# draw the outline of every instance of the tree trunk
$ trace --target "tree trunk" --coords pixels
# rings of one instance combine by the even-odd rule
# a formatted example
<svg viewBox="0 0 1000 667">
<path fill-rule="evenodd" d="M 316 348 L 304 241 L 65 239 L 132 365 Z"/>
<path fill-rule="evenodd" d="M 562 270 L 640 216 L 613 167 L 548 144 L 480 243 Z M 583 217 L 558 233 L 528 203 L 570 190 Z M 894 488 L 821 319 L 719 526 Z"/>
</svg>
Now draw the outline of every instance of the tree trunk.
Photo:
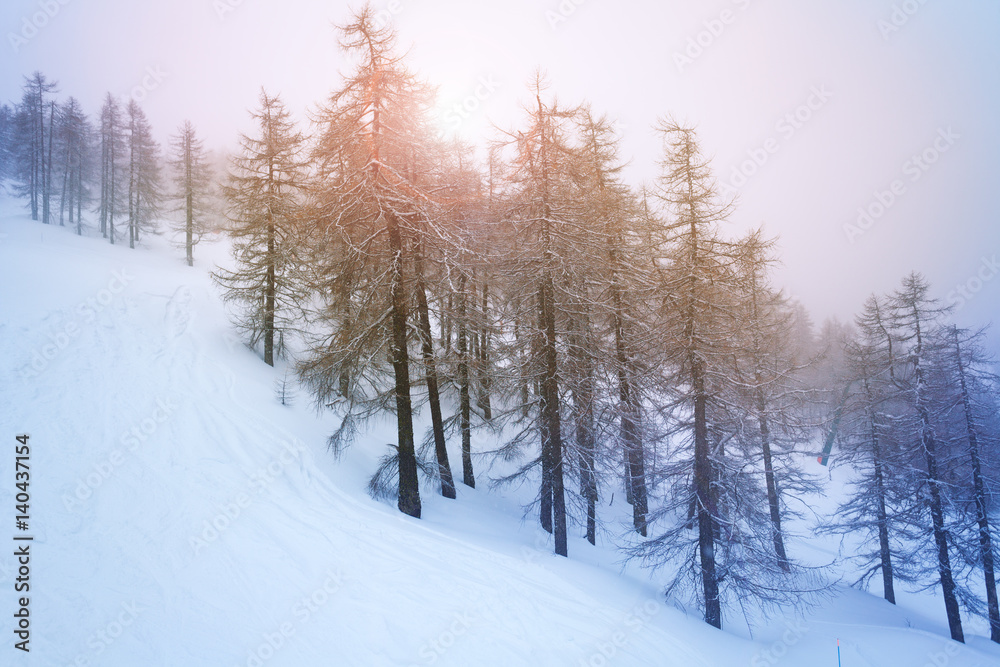
<svg viewBox="0 0 1000 667">
<path fill-rule="evenodd" d="M 969 446 L 969 450 L 972 469 L 981 558 L 983 566 L 988 607 L 988 615 L 991 631 L 991 640 L 1000 644 L 1000 608 L 996 591 L 995 568 L 988 513 L 988 506 L 985 486 L 982 474 L 978 440 L 971 409 L 971 402 L 966 382 L 957 330 L 954 330 L 956 357 Z"/>
<path fill-rule="evenodd" d="M 616 273 L 612 278 L 612 299 L 614 310 L 615 350 L 618 369 L 619 400 L 621 413 L 621 435 L 625 458 L 626 473 L 628 478 L 626 482 L 626 499 L 632 505 L 634 530 L 643 536 L 647 535 L 648 496 L 645 475 L 645 457 L 639 425 L 639 412 L 638 401 L 632 386 L 629 372 L 631 363 L 626 348 L 622 299 Z M 616 252 L 612 249 L 612 261 L 616 260 Z"/>
<path fill-rule="evenodd" d="M 70 176 L 71 172 L 71 167 L 69 143 L 67 141 L 67 146 L 65 155 L 63 179 L 60 196 L 59 221 L 59 226 L 65 226 L 65 210 L 69 193 L 69 185 L 71 180 Z M 72 209 L 70 209 L 70 215 L 72 215 Z M 72 220 L 69 221 L 72 225 Z"/>
<path fill-rule="evenodd" d="M 470 417 L 471 413 L 469 383 L 469 357 L 468 350 L 466 277 L 462 275 L 459 280 L 457 345 L 458 359 L 458 382 L 460 410 L 460 425 L 462 440 L 463 483 L 470 487 L 475 489 L 475 481 L 471 451 L 471 430 Z"/>
<path fill-rule="evenodd" d="M 492 419 L 492 411 L 490 394 L 492 381 L 489 364 L 489 337 L 488 284 L 485 270 L 484 269 L 482 292 L 480 330 L 480 339 L 478 344 L 479 394 L 477 402 L 483 413 L 484 418 L 488 421 Z"/>
<path fill-rule="evenodd" d="M 440 323 L 441 344 L 446 358 L 450 356 L 452 349 L 452 322 L 451 313 L 454 312 L 454 293 L 448 292 L 447 300 L 442 309 L 443 312 Z"/>
<path fill-rule="evenodd" d="M 114 214 L 115 212 L 115 188 L 116 184 L 115 179 L 114 158 L 115 138 L 112 131 L 110 142 L 109 173 L 109 190 L 108 213 L 108 236 L 110 240 L 110 244 L 115 244 Z"/>
<path fill-rule="evenodd" d="M 557 369 L 558 365 L 553 297 L 554 289 L 551 272 L 546 267 L 542 277 L 541 314 L 544 325 L 544 371 L 542 379 L 542 419 L 548 434 L 552 506 L 552 525 L 555 541 L 555 554 L 567 557 L 567 532 L 562 451 Z"/>
<path fill-rule="evenodd" d="M 763 399 L 758 398 L 758 425 L 763 453 L 766 485 L 775 553 L 780 566 L 787 573 L 790 569 L 784 545 L 781 524 L 780 503 L 773 464 L 770 436 L 770 432 Z"/>
<path fill-rule="evenodd" d="M 102 237 L 107 238 L 107 220 L 108 198 L 108 142 L 107 129 L 104 124 L 102 118 L 101 139 L 101 173 L 100 216 L 99 226 Z"/>
<path fill-rule="evenodd" d="M 43 170 L 44 174 L 43 181 L 43 224 L 50 224 L 50 203 L 52 171 L 55 103 L 51 101 L 50 107 L 49 132 L 47 158 L 43 164 Z"/>
<path fill-rule="evenodd" d="M 82 202 L 83 198 L 82 175 L 82 156 L 78 159 L 76 179 L 77 178 L 76 198 L 77 214 L 76 220 L 77 226 L 77 232 L 79 236 L 82 236 Z"/>
<path fill-rule="evenodd" d="M 937 550 L 938 565 L 951 637 L 954 641 L 964 642 L 964 638 L 959 607 L 949 553 L 948 538 L 944 523 L 943 504 L 937 467 L 936 445 L 929 410 L 926 405 L 924 393 L 925 383 L 921 358 L 923 343 L 920 324 L 921 320 L 917 307 L 913 306 L 916 348 L 913 356 L 915 360 L 914 377 L 916 385 L 915 402 L 921 425 L 921 442 L 925 456 L 927 471 L 927 481 L 930 493 L 930 505 L 934 537 Z"/>
<path fill-rule="evenodd" d="M 928 482 L 931 498 L 931 509 L 933 529 L 937 552 L 940 577 L 945 603 L 951 637 L 956 641 L 964 642 L 959 606 L 955 591 L 955 585 L 949 555 L 947 537 L 945 529 L 941 493 L 938 479 L 934 437 L 930 432 L 929 417 L 925 408 L 921 408 L 921 420 L 923 424 L 923 433 L 922 437 L 928 470 Z"/>
<path fill-rule="evenodd" d="M 877 515 L 879 538 L 881 568 L 883 580 L 884 598 L 889 602 L 895 605 L 893 569 L 891 558 L 888 527 L 888 516 L 885 501 L 885 487 L 883 471 L 883 464 L 876 424 L 873 417 L 871 421 L 873 456 L 875 471 L 875 492 L 878 500 Z"/>
<path fill-rule="evenodd" d="M 276 274 L 275 259 L 275 226 L 272 214 L 269 210 L 267 225 L 267 262 L 266 267 L 264 317 L 263 325 L 264 341 L 264 362 L 270 366 L 274 366 L 274 345 Z"/>
<path fill-rule="evenodd" d="M 456 499 L 456 491 L 447 452 L 433 347 L 433 341 L 423 271 L 422 249 L 416 248 L 414 254 L 414 271 L 416 278 L 416 291 L 419 326 L 421 337 L 422 354 L 425 370 L 432 421 L 432 427 L 439 473 L 441 481 L 441 494 L 448 499 Z"/>
<path fill-rule="evenodd" d="M 29 185 L 29 197 L 31 212 L 31 219 L 36 222 L 39 218 L 39 203 L 38 198 L 40 186 L 40 168 L 39 164 L 44 131 L 44 121 L 41 116 L 36 120 L 32 111 L 32 140 L 30 146 Z"/>
<path fill-rule="evenodd" d="M 596 455 L 594 413 L 593 405 L 594 397 L 594 376 L 593 364 L 585 347 L 585 335 L 590 326 L 587 317 L 583 315 L 580 323 L 572 322 L 574 328 L 571 351 L 574 361 L 574 368 L 578 376 L 573 384 L 572 395 L 575 419 L 575 438 L 580 460 L 580 493 L 587 503 L 586 538 L 592 545 L 596 544 L 596 521 L 597 485 L 595 466 Z"/>
<path fill-rule="evenodd" d="M 540 507 L 540 524 L 547 533 L 553 533 L 553 461 L 550 425 L 546 418 L 544 380 L 538 378 L 536 390 L 540 400 L 538 414 L 541 448 L 541 472 Z M 544 289 L 540 285 L 537 300 L 540 331 L 545 331 L 545 302 Z M 538 352 L 540 357 L 544 352 L 544 346 L 540 343 Z"/>
<path fill-rule="evenodd" d="M 395 379 L 395 392 L 397 415 L 399 484 L 398 491 L 398 509 L 404 513 L 419 519 L 421 508 L 414 441 L 407 341 L 407 310 L 402 267 L 403 255 L 401 234 L 395 218 L 390 213 L 386 220 L 392 258 L 390 291 L 392 332 L 393 332 L 392 361 Z"/>
<path fill-rule="evenodd" d="M 193 212 L 193 194 L 191 190 L 191 185 L 189 182 L 185 208 L 186 213 L 185 222 L 185 239 L 186 261 L 188 266 L 193 266 L 194 225 Z"/>
<path fill-rule="evenodd" d="M 694 475 L 695 479 L 699 536 L 698 541 L 705 606 L 705 620 L 709 625 L 722 629 L 721 607 L 714 549 L 714 518 L 712 512 L 713 503 L 711 502 L 712 466 L 710 455 L 707 420 L 707 399 L 704 386 L 704 373 L 701 361 L 694 357 L 692 361 L 692 376 L 694 387 L 694 422 L 695 450 Z"/>
<path fill-rule="evenodd" d="M 130 249 L 134 249 L 136 236 L 135 231 L 136 227 L 137 205 L 137 179 L 136 172 L 137 168 L 135 150 L 135 130 L 134 119 L 130 119 L 130 126 L 131 135 L 130 140 L 129 173 L 129 187 L 128 198 L 129 208 L 128 212 L 129 244 Z"/>
</svg>

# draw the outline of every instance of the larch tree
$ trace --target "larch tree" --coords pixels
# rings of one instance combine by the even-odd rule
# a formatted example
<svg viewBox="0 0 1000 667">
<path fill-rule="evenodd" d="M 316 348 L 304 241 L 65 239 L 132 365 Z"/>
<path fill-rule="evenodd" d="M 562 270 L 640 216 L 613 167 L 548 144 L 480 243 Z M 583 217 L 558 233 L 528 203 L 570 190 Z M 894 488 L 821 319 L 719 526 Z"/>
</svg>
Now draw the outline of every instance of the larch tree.
<svg viewBox="0 0 1000 667">
<path fill-rule="evenodd" d="M 818 490 L 814 481 L 804 474 L 797 462 L 796 455 L 803 453 L 799 444 L 810 441 L 811 430 L 806 419 L 807 392 L 803 375 L 811 360 L 803 355 L 802 346 L 795 339 L 795 311 L 783 294 L 771 285 L 770 271 L 775 262 L 774 241 L 765 239 L 761 229 L 752 231 L 736 245 L 734 266 L 737 283 L 736 301 L 730 311 L 735 319 L 733 330 L 736 349 L 732 357 L 733 377 L 726 411 L 735 419 L 733 444 L 739 448 L 741 456 L 762 473 L 770 523 L 770 530 L 777 567 L 788 573 L 793 568 L 785 547 L 786 538 L 782 523 L 785 514 L 795 514 L 789 508 L 789 501 Z"/>
<path fill-rule="evenodd" d="M 64 224 L 64 216 L 68 218 L 68 222 L 71 227 L 76 224 L 77 235 L 82 235 L 82 223 L 81 216 L 84 204 L 88 198 L 87 181 L 90 172 L 92 128 L 78 101 L 71 96 L 61 107 L 58 131 L 61 156 L 61 187 L 59 217 L 60 226 Z"/>
<path fill-rule="evenodd" d="M 211 173 L 203 143 L 197 136 L 193 124 L 187 120 L 182 123 L 171 142 L 172 151 L 168 164 L 172 171 L 174 188 L 171 197 L 175 202 L 175 212 L 179 214 L 179 221 L 175 226 L 175 231 L 184 239 L 177 244 L 184 249 L 187 266 L 194 266 L 193 251 L 206 230 L 211 212 L 209 198 L 211 191 Z"/>
<path fill-rule="evenodd" d="M 313 200 L 313 285 L 323 302 L 315 319 L 324 332 L 299 367 L 302 375 L 322 406 L 345 400 L 349 407 L 339 429 L 331 436 L 330 445 L 335 451 L 348 444 L 365 418 L 384 412 L 395 412 L 398 440 L 373 479 L 373 492 L 395 472 L 397 505 L 403 513 L 420 518 L 421 508 L 414 437 L 409 318 L 413 308 L 414 242 L 434 220 L 425 210 L 430 199 L 412 179 L 411 164 L 423 162 L 427 138 L 432 135 L 427 124 L 432 92 L 408 70 L 394 51 L 395 35 L 388 26 L 380 26 L 374 10 L 367 4 L 341 30 L 341 47 L 356 60 L 356 66 L 316 116 L 318 135 L 313 156 L 317 170 Z"/>
<path fill-rule="evenodd" d="M 665 331 L 669 331 L 670 362 L 675 374 L 670 383 L 678 389 L 677 407 L 686 412 L 677 435 L 691 455 L 682 457 L 667 473 L 691 478 L 691 483 L 674 487 L 690 489 L 679 493 L 657 513 L 665 517 L 690 507 L 695 534 L 695 561 L 681 568 L 673 585 L 682 585 L 690 572 L 698 583 L 707 624 L 722 628 L 720 555 L 716 548 L 721 537 L 718 524 L 727 520 L 718 507 L 718 465 L 713 460 L 712 424 L 710 416 L 719 389 L 717 383 L 731 351 L 732 334 L 728 329 L 723 306 L 734 301 L 735 281 L 730 277 L 732 258 L 729 245 L 720 238 L 717 225 L 728 217 L 730 206 L 719 202 L 707 162 L 702 156 L 692 130 L 665 118 L 656 127 L 665 147 L 660 176 L 651 194 L 669 217 L 666 226 L 673 234 L 668 266 L 663 276 Z M 661 564 L 679 553 L 690 553 L 685 521 L 676 523 L 644 546 L 643 554 Z"/>
<path fill-rule="evenodd" d="M 140 238 L 140 232 L 153 230 L 159 211 L 159 205 L 162 196 L 159 175 L 159 146 L 152 136 L 152 128 L 145 114 L 135 99 L 130 99 L 125 111 L 127 128 L 128 182 L 127 204 L 129 247 L 133 249 Z"/>
<path fill-rule="evenodd" d="M 992 641 L 1000 643 L 1000 607 L 996 590 L 995 549 L 990 518 L 992 487 L 989 472 L 992 468 L 995 474 L 996 461 L 989 458 L 987 441 L 997 439 L 996 416 L 998 407 L 996 397 L 997 377 L 990 369 L 991 358 L 985 352 L 985 332 L 962 330 L 952 325 L 949 336 L 951 345 L 945 354 L 944 373 L 960 413 L 956 430 L 958 440 L 965 445 L 968 457 L 966 478 L 963 486 L 971 490 L 975 534 L 974 563 L 982 568 L 987 606 L 987 617 L 990 627 Z"/>
<path fill-rule="evenodd" d="M 233 271 L 221 270 L 212 275 L 224 290 L 224 299 L 235 304 L 238 310 L 236 325 L 253 348 L 262 342 L 264 362 L 273 367 L 275 355 L 283 354 L 285 335 L 294 325 L 294 318 L 304 297 L 302 283 L 296 274 L 296 250 L 308 180 L 308 165 L 305 158 L 305 141 L 279 97 L 261 90 L 258 108 L 250 113 L 258 128 L 256 136 L 243 135 L 240 140 L 241 153 L 232 157 L 228 182 L 222 189 L 227 205 L 228 233 L 234 240 L 232 252 L 237 267 Z"/>
<path fill-rule="evenodd" d="M 763 443 L 781 444 L 784 455 L 792 438 L 777 439 L 784 429 L 796 430 L 796 405 L 790 398 L 795 361 L 770 357 L 782 344 L 774 333 L 782 316 L 766 282 L 767 257 L 760 239 L 730 241 L 722 237 L 719 227 L 728 218 L 733 206 L 719 195 L 707 161 L 703 156 L 692 129 L 665 118 L 656 127 L 665 147 L 660 177 L 648 194 L 662 217 L 663 240 L 654 242 L 663 251 L 654 256 L 658 281 L 659 318 L 656 324 L 664 350 L 662 394 L 657 403 L 668 451 L 658 455 L 656 476 L 671 483 L 659 506 L 651 514 L 650 522 L 660 524 L 657 533 L 628 550 L 648 565 L 675 568 L 667 594 L 689 595 L 703 605 L 706 623 L 721 629 L 725 602 L 771 609 L 799 605 L 823 589 L 798 568 L 793 570 L 782 546 L 780 527 L 770 509 L 782 510 L 780 488 L 773 484 L 769 495 L 767 480 L 780 481 L 773 457 L 770 475 L 763 454 Z M 780 470 L 788 482 L 798 477 L 788 465 Z M 757 313 L 754 309 L 749 294 L 757 294 Z"/>
<path fill-rule="evenodd" d="M 536 466 L 540 467 L 539 517 L 542 528 L 553 534 L 555 554 L 567 556 L 567 480 L 573 468 L 575 443 L 568 435 L 574 425 L 562 396 L 562 384 L 574 370 L 564 352 L 564 344 L 579 344 L 583 323 L 574 313 L 587 298 L 589 272 L 597 265 L 592 254 L 600 242 L 600 231 L 588 228 L 580 214 L 579 189 L 576 183 L 577 151 L 573 145 L 575 109 L 561 109 L 557 103 L 546 104 L 542 100 L 543 83 L 539 73 L 532 88 L 534 100 L 526 109 L 529 118 L 525 129 L 508 134 L 508 146 L 512 151 L 504 217 L 506 251 L 501 261 L 502 281 L 508 296 L 504 315 L 521 329 L 521 335 L 529 341 L 531 354 L 521 359 L 522 368 L 516 372 L 535 388 L 537 399 L 528 411 L 508 410 L 506 414 L 521 426 L 500 450 L 509 458 L 521 455 L 526 444 L 536 436 L 541 446 L 540 456 L 506 479 L 518 479 Z M 581 384 L 573 382 L 577 400 L 590 401 L 580 394 Z M 560 334 L 576 327 L 576 341 Z"/>
<path fill-rule="evenodd" d="M 946 486 L 947 466 L 935 432 L 934 400 L 927 380 L 935 354 L 935 339 L 941 325 L 941 317 L 946 311 L 929 296 L 929 285 L 919 273 L 910 273 L 889 299 L 890 322 L 899 347 L 900 371 L 894 375 L 905 391 L 913 414 L 913 432 L 910 448 L 914 455 L 914 493 L 924 499 L 929 514 L 935 564 L 944 599 L 951 638 L 957 641 L 964 642 L 956 578 L 951 557 L 946 517 L 947 490 Z"/>
<path fill-rule="evenodd" d="M 446 163 L 443 175 L 440 200 L 444 205 L 439 217 L 450 241 L 443 264 L 445 276 L 442 282 L 443 292 L 439 297 L 441 334 L 446 369 L 451 368 L 451 376 L 445 379 L 454 386 L 458 400 L 457 414 L 449 421 L 453 424 L 456 418 L 461 440 L 462 480 L 465 485 L 475 489 L 476 483 L 471 444 L 474 414 L 481 424 L 487 420 L 473 409 L 473 386 L 477 369 L 473 354 L 475 347 L 472 343 L 478 323 L 483 321 L 476 308 L 475 280 L 480 264 L 491 261 L 495 252 L 490 243 L 493 220 L 480 175 L 472 166 L 471 149 L 456 143 L 445 149 Z"/>
<path fill-rule="evenodd" d="M 0 187 L 3 187 L 4 181 L 13 177 L 16 151 L 15 139 L 16 135 L 16 115 L 13 109 L 7 104 L 0 104 Z"/>
<path fill-rule="evenodd" d="M 17 109 L 16 120 L 16 141 L 18 145 L 16 156 L 17 167 L 16 171 L 20 184 L 17 193 L 28 197 L 32 220 L 38 221 L 41 213 L 43 222 L 48 223 L 47 208 L 49 202 L 51 171 L 51 129 L 55 118 L 54 102 L 47 99 L 48 94 L 56 91 L 58 83 L 50 81 L 41 72 L 37 71 L 26 78 L 22 90 L 22 100 Z"/>
<path fill-rule="evenodd" d="M 839 506 L 834 519 L 823 526 L 819 532 L 862 537 L 860 547 L 853 550 L 851 557 L 862 570 L 855 584 L 864 586 L 877 574 L 881 574 L 883 597 L 895 605 L 895 584 L 897 580 L 912 582 L 915 578 L 903 557 L 903 544 L 910 540 L 908 498 L 902 443 L 906 437 L 897 424 L 897 418 L 905 398 L 893 380 L 897 363 L 895 341 L 889 330 L 888 312 L 882 299 L 873 295 L 866 300 L 862 313 L 856 317 L 857 334 L 844 341 L 844 377 L 837 380 L 847 384 L 835 429 L 840 449 L 835 463 L 850 466 L 852 473 L 847 499 Z"/>
<path fill-rule="evenodd" d="M 634 196 L 621 179 L 622 162 L 619 157 L 619 140 L 608 118 L 594 118 L 589 108 L 583 108 L 578 120 L 581 141 L 580 164 L 587 204 L 584 216 L 592 218 L 591 226 L 601 230 L 605 245 L 598 257 L 601 269 L 596 278 L 596 292 L 593 296 L 595 324 L 600 330 L 600 365 L 606 368 L 615 385 L 606 392 L 608 406 L 600 412 L 617 418 L 617 423 L 600 429 L 617 433 L 617 450 L 624 464 L 626 500 L 632 505 L 634 531 L 643 536 L 647 534 L 648 510 L 647 454 L 643 436 L 642 416 L 644 395 L 648 398 L 650 369 L 657 365 L 659 341 L 651 325 L 654 319 L 649 307 L 654 294 L 656 281 L 651 260 L 655 252 L 648 242 L 657 232 L 642 227 L 651 220 L 642 214 Z M 581 487 L 588 504 L 588 540 L 594 544 L 594 504 L 597 499 L 596 455 L 581 444 Z"/>
<path fill-rule="evenodd" d="M 101 186 L 99 203 L 100 231 L 113 245 L 116 239 L 115 216 L 125 208 L 123 193 L 125 189 L 122 182 L 126 179 L 124 162 L 126 147 L 126 140 L 120 102 L 108 92 L 105 97 L 100 116 L 100 150 L 101 154 L 100 175 Z"/>
</svg>

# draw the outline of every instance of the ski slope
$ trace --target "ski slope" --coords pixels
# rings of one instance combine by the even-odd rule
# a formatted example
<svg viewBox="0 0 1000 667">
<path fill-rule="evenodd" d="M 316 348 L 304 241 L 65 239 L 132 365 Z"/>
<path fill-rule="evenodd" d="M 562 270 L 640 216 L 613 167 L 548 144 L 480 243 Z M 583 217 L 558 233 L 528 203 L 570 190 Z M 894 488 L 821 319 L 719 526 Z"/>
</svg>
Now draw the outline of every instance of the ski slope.
<svg viewBox="0 0 1000 667">
<path fill-rule="evenodd" d="M 517 491 L 505 494 L 460 486 L 457 502 L 423 491 L 423 520 L 412 519 L 364 494 L 365 482 L 395 431 L 390 422 L 374 425 L 338 463 L 324 448 L 337 416 L 316 413 L 304 391 L 290 407 L 275 399 L 273 384 L 284 370 L 270 368 L 234 338 L 209 272 L 216 262 L 229 262 L 223 240 L 197 246 L 193 269 L 161 238 L 149 238 L 137 251 L 29 220 L 20 203 L 0 198 L 0 501 L 0 638 L 0 665 L 218 666 L 421 665 L 811 665 L 837 665 L 837 639 L 844 665 L 1000 665 L 1000 650 L 983 636 L 985 624 L 969 621 L 966 647 L 948 640 L 942 605 L 936 596 L 908 596 L 898 609 L 869 594 L 845 588 L 804 615 L 760 621 L 750 634 L 741 616 L 727 617 L 727 631 L 717 631 L 663 599 L 657 574 L 622 565 L 608 534 L 593 548 L 574 530 L 568 560 L 552 556 L 548 536 L 522 515 Z M 10 541 L 14 531 L 14 436 L 31 434 L 31 653 L 13 649 L 16 563 Z M 802 549 L 835 550 L 836 546 L 817 544 Z"/>
</svg>

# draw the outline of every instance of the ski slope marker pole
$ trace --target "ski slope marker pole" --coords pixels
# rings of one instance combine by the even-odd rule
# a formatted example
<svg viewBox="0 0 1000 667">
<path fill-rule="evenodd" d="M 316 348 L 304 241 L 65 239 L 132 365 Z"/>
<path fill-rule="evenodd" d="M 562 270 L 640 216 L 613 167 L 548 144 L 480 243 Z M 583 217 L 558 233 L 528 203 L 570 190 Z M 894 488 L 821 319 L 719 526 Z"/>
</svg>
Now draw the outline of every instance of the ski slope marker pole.
<svg viewBox="0 0 1000 667">
<path fill-rule="evenodd" d="M 838 667 L 842 667 L 841 664 L 841 655 L 839 639 L 838 637 L 837 642 L 838 666 Z"/>
</svg>

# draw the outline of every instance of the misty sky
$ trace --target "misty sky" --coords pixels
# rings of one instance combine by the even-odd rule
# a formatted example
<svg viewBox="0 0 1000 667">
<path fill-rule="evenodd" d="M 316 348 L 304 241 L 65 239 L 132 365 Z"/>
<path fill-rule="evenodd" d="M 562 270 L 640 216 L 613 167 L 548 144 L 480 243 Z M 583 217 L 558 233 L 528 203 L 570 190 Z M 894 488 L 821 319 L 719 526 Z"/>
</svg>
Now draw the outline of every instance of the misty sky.
<svg viewBox="0 0 1000 667">
<path fill-rule="evenodd" d="M 551 92 L 569 106 L 585 100 L 619 122 L 633 183 L 654 178 L 660 147 L 649 127 L 665 113 L 695 125 L 720 182 L 739 196 L 732 234 L 760 224 L 780 239 L 782 262 L 776 280 L 809 307 L 818 322 L 830 314 L 849 320 L 869 293 L 892 290 L 907 271 L 920 270 L 932 281 L 936 297 L 962 305 L 956 317 L 962 324 L 1000 322 L 1000 215 L 1000 7 L 994 0 L 759 0 L 616 2 L 605 0 L 511 0 L 501 3 L 442 0 L 380 0 L 372 5 L 392 19 L 413 70 L 440 87 L 441 128 L 477 141 L 489 135 L 491 121 L 508 128 L 518 122 L 518 110 L 536 66 L 547 72 Z M 0 100 L 17 101 L 23 75 L 37 69 L 60 83 L 60 98 L 74 94 L 93 116 L 105 91 L 140 97 L 161 142 L 185 119 L 192 120 L 210 147 L 232 147 L 262 86 L 279 94 L 300 117 L 329 94 L 348 65 L 337 47 L 333 24 L 345 21 L 353 4 L 338 1 L 190 0 L 143 2 L 120 0 L 4 0 L 0 8 L 3 41 L 0 68 Z M 476 108 L 461 117 L 454 105 Z M 869 209 L 871 217 L 859 221 L 859 209 Z"/>
</svg>

